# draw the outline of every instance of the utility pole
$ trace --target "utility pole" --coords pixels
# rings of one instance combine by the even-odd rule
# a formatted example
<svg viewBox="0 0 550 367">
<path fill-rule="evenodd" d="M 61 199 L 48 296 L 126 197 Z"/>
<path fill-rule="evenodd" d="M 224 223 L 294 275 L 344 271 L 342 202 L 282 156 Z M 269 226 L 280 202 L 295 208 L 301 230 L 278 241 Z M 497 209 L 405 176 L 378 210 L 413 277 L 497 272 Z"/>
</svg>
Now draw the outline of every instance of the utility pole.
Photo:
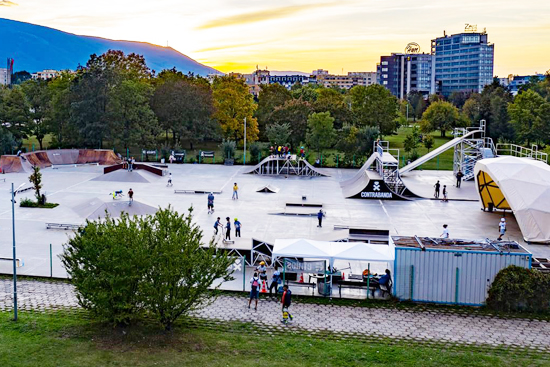
<svg viewBox="0 0 550 367">
<path fill-rule="evenodd" d="M 246 165 L 246 116 L 244 119 L 244 144 L 243 161 L 243 165 Z"/>
<path fill-rule="evenodd" d="M 14 313 L 14 321 L 17 321 L 18 317 L 17 312 L 17 284 L 16 261 L 16 251 L 15 228 L 15 213 L 14 209 L 15 205 L 15 194 L 14 185 L 12 182 L 11 186 L 12 200 L 12 221 L 13 243 L 13 291 Z"/>
</svg>

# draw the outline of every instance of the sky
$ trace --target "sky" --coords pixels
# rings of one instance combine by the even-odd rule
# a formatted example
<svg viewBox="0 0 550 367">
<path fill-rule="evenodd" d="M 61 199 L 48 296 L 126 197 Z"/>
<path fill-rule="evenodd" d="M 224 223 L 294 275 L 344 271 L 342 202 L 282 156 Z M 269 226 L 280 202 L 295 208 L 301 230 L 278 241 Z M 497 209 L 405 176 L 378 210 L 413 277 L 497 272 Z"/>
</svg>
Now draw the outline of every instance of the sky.
<svg viewBox="0 0 550 367">
<path fill-rule="evenodd" d="M 46 26 L 77 34 L 103 37 L 118 40 L 141 41 L 171 47 L 204 64 L 225 72 L 251 72 L 257 67 L 273 70 L 310 71 L 323 68 L 336 75 L 353 71 L 375 71 L 380 56 L 402 51 L 409 42 L 418 42 L 423 52 L 430 52 L 430 41 L 435 37 L 463 32 L 466 23 L 478 25 L 478 30 L 486 28 L 490 42 L 495 44 L 494 74 L 502 78 L 510 74 L 521 75 L 545 72 L 550 69 L 550 0 L 513 1 L 509 0 L 426 0 L 414 2 L 406 0 L 169 0 L 46 0 L 0 0 L 0 17 Z"/>
</svg>

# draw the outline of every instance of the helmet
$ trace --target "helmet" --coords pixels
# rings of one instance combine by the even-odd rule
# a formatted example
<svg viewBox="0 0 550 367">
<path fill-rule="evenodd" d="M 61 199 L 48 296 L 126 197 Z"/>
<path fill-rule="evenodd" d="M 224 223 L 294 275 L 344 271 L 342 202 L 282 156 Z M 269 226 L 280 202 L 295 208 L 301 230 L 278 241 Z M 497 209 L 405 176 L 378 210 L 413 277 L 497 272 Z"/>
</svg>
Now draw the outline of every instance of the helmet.
<svg viewBox="0 0 550 367">
<path fill-rule="evenodd" d="M 238 221 L 238 219 L 236 218 L 234 218 L 234 221 Z"/>
<path fill-rule="evenodd" d="M 265 265 L 265 263 L 266 262 L 262 261 L 261 260 L 260 265 Z"/>
<path fill-rule="evenodd" d="M 501 222 L 505 222 L 505 218 L 501 218 Z"/>
</svg>

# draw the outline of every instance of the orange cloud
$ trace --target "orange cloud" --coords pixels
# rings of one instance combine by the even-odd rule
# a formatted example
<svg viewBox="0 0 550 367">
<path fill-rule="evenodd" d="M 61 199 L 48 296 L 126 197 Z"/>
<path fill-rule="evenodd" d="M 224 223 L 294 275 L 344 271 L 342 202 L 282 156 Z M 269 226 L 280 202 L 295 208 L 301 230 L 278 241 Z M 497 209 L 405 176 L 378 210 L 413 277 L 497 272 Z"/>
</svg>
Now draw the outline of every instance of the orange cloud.
<svg viewBox="0 0 550 367">
<path fill-rule="evenodd" d="M 302 11 L 318 8 L 342 4 L 342 2 L 335 2 L 333 3 L 310 4 L 306 5 L 298 5 L 262 10 L 253 12 L 238 14 L 209 21 L 197 27 L 196 29 L 207 29 L 235 25 L 251 23 L 280 18 L 283 18 Z"/>
<path fill-rule="evenodd" d="M 11 6 L 15 6 L 19 5 L 15 3 L 8 0 L 0 0 L 0 6 L 7 6 L 7 7 Z"/>
</svg>

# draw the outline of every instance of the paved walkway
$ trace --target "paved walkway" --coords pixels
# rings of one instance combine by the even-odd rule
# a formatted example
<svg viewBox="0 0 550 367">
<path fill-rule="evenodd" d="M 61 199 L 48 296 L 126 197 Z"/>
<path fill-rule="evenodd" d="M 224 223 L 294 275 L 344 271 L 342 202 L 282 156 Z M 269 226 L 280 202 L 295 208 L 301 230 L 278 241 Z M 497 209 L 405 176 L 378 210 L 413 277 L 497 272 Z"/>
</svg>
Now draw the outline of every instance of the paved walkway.
<svg viewBox="0 0 550 367">
<path fill-rule="evenodd" d="M 221 296 L 212 304 L 201 310 L 194 312 L 195 317 L 208 320 L 252 322 L 256 325 L 263 325 L 294 328 L 314 332 L 329 331 L 344 335 L 355 334 L 370 336 L 388 337 L 392 339 L 440 342 L 455 344 L 463 344 L 501 346 L 527 348 L 550 352 L 550 322 L 542 320 L 534 320 L 513 318 L 507 319 L 475 314 L 433 310 L 418 311 L 387 308 L 368 308 L 328 305 L 324 304 L 304 304 L 294 303 L 290 310 L 296 319 L 291 325 L 285 326 L 280 323 L 281 312 L 280 303 L 273 301 L 261 300 L 257 311 L 247 308 L 247 298 L 232 296 Z M 40 310 L 70 308 L 78 307 L 73 286 L 69 284 L 22 280 L 18 282 L 18 299 L 20 310 Z M 8 310 L 12 308 L 12 288 L 10 280 L 0 280 L 0 310 Z"/>
</svg>

